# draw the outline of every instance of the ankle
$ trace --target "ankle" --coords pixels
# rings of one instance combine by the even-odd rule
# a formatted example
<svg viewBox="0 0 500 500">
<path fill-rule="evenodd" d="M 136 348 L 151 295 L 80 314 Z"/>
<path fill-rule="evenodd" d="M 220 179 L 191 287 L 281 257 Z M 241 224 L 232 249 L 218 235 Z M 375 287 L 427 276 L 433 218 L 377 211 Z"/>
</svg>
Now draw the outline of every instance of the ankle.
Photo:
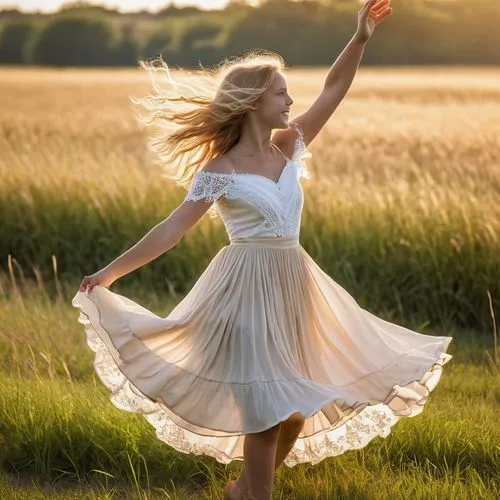
<svg viewBox="0 0 500 500">
<path fill-rule="evenodd" d="M 242 490 L 248 490 L 248 485 L 245 477 L 240 477 L 242 476 L 238 477 L 236 481 L 236 485 Z"/>
<path fill-rule="evenodd" d="M 239 486 L 244 489 L 248 489 L 248 485 L 246 476 L 246 472 L 244 468 L 243 467 L 239 476 L 236 481 Z"/>
</svg>

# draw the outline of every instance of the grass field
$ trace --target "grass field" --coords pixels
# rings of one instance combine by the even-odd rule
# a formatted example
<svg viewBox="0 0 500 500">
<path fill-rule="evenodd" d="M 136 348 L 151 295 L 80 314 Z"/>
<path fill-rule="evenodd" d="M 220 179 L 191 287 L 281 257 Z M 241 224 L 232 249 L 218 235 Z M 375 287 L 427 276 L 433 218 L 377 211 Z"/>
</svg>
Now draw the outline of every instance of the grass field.
<svg viewBox="0 0 500 500">
<path fill-rule="evenodd" d="M 488 68 L 361 68 L 345 100 L 310 147 L 312 179 L 303 183 L 305 201 L 300 242 L 323 269 L 352 294 L 364 309 L 424 333 L 454 336 L 449 352 L 454 356 L 420 417 L 400 420 L 386 439 L 377 438 L 364 448 L 326 459 L 315 466 L 282 467 L 276 474 L 273 499 L 497 498 L 500 490 L 500 376 L 496 332 L 500 300 L 500 69 Z M 128 95 L 145 96 L 150 90 L 146 75 L 138 70 L 22 69 L 0 68 L 1 136 L 0 179 L 0 498 L 222 498 L 222 486 L 241 468 L 241 461 L 225 466 L 208 457 L 180 454 L 157 439 L 150 424 L 141 416 L 117 410 L 93 370 L 92 355 L 70 302 L 84 274 L 93 273 L 132 245 L 179 204 L 186 192 L 166 180 L 146 149 L 147 130 L 139 128 Z M 158 314 L 166 315 L 182 297 L 227 239 L 222 222 L 205 217 L 171 251 L 112 285 L 113 290 L 129 296 Z M 293 69 L 288 76 L 293 115 L 305 110 L 321 89 L 327 68 Z"/>
</svg>

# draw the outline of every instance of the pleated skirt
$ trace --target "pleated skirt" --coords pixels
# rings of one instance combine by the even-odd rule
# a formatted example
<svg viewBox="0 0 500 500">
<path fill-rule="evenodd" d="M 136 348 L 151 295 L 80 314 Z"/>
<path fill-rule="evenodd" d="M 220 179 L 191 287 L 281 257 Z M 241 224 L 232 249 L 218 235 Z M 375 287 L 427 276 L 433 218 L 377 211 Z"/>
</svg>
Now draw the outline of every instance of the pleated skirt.
<svg viewBox="0 0 500 500">
<path fill-rule="evenodd" d="M 222 463 L 243 459 L 243 435 L 267 430 L 299 411 L 305 418 L 303 429 L 284 463 L 291 467 L 299 463 L 317 463 L 325 458 L 363 447 L 377 436 L 386 437 L 395 423 L 403 416 L 413 417 L 421 413 L 430 393 L 441 379 L 442 367 L 453 357 L 446 352 L 453 337 L 425 335 L 384 320 L 361 308 L 350 294 L 319 267 L 294 237 L 253 237 L 233 240 L 219 251 L 187 294 L 166 317 L 161 317 L 130 299 L 99 285 L 85 292 L 77 291 L 71 304 L 79 310 L 78 321 L 84 326 L 88 345 L 95 353 L 94 369 L 109 391 L 112 404 L 123 410 L 142 414 L 155 429 L 157 437 L 180 452 L 207 455 Z"/>
</svg>

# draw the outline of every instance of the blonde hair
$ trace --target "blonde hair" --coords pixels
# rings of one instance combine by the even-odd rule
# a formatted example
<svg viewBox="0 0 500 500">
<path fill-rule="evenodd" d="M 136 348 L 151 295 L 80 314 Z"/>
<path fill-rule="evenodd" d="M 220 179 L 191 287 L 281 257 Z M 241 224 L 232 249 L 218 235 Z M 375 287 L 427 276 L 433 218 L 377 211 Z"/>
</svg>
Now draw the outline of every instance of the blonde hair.
<svg viewBox="0 0 500 500">
<path fill-rule="evenodd" d="M 272 84 L 276 72 L 285 72 L 285 64 L 281 56 L 273 52 L 260 49 L 254 49 L 241 56 L 227 59 L 210 69 L 201 68 L 201 74 L 187 73 L 187 77 L 174 79 L 167 64 L 162 57 L 139 61 L 139 65 L 148 72 L 154 90 L 153 94 L 142 98 L 130 97 L 133 103 L 143 105 L 149 113 L 139 115 L 139 121 L 146 126 L 157 125 L 157 131 L 148 138 L 148 149 L 157 155 L 156 163 L 161 165 L 166 177 L 172 179 L 188 190 L 195 175 L 206 162 L 227 152 L 240 139 L 242 123 L 246 114 Z M 167 86 L 162 85 L 154 78 L 157 71 L 166 77 Z M 214 207 L 210 207 L 211 216 L 215 216 Z"/>
</svg>

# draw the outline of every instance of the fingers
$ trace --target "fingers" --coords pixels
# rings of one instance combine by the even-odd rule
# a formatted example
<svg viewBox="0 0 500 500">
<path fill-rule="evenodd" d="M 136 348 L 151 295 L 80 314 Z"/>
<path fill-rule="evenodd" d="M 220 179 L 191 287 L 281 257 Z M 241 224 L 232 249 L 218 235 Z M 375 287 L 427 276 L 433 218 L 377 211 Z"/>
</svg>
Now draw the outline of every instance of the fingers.
<svg viewBox="0 0 500 500">
<path fill-rule="evenodd" d="M 390 3 L 390 0 L 380 0 L 377 4 L 371 7 L 372 3 L 366 4 L 369 5 L 368 11 L 369 9 L 369 17 L 377 22 L 377 23 L 390 14 L 391 14 L 393 9 L 389 7 Z"/>
<path fill-rule="evenodd" d="M 360 14 L 366 15 L 366 13 L 372 11 L 376 3 L 382 0 L 367 0 L 364 4 L 359 11 Z M 388 0 L 383 0 L 386 1 Z"/>
<path fill-rule="evenodd" d="M 87 288 L 91 291 L 94 285 L 92 283 L 92 278 L 88 276 L 85 276 L 82 281 L 79 288 L 80 291 L 84 292 L 88 289 Z"/>
<path fill-rule="evenodd" d="M 377 18 L 379 21 L 386 17 L 387 16 L 392 13 L 393 9 L 391 8 L 389 8 L 380 14 L 378 14 Z"/>
<path fill-rule="evenodd" d="M 390 0 L 379 0 L 381 1 L 374 6 L 373 6 L 371 10 L 378 13 L 379 12 L 385 8 L 390 2 Z"/>
<path fill-rule="evenodd" d="M 390 2 L 390 0 L 367 0 L 362 9 L 361 10 L 363 11 L 368 10 L 376 12 L 380 11 L 382 9 L 387 6 Z"/>
<path fill-rule="evenodd" d="M 388 8 L 389 0 L 385 1 L 383 5 L 379 10 L 378 6 L 372 9 L 371 10 L 371 14 L 373 13 L 376 21 L 379 22 L 390 14 L 391 14 L 393 9 L 389 6 Z"/>
</svg>

